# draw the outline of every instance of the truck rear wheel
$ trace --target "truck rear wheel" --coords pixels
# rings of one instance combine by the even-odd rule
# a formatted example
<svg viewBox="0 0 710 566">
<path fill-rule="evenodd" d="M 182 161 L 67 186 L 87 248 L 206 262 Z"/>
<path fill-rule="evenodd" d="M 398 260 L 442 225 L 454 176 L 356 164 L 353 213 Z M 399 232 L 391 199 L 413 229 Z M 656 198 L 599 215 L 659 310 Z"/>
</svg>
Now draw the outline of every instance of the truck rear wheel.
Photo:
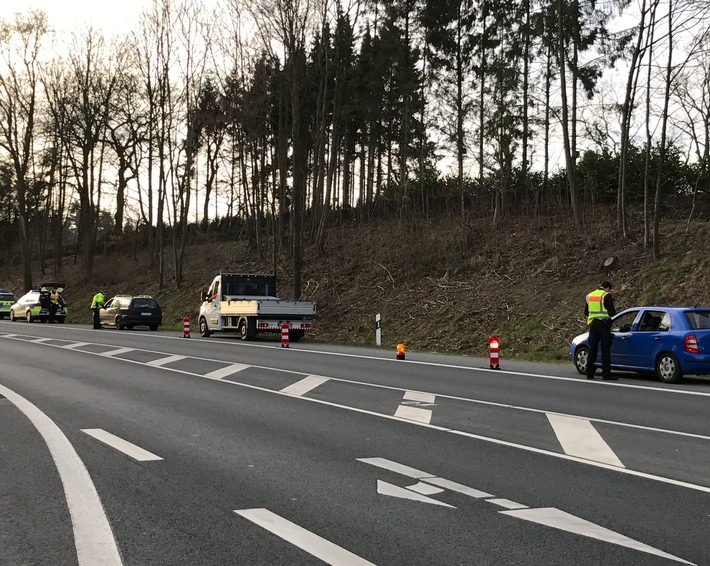
<svg viewBox="0 0 710 566">
<path fill-rule="evenodd" d="M 304 331 L 299 329 L 292 329 L 290 330 L 289 331 L 289 341 L 292 342 L 296 343 L 302 339 L 304 335 Z"/>
<path fill-rule="evenodd" d="M 201 317 L 199 321 L 200 336 L 205 337 L 210 337 L 211 333 L 209 329 L 205 318 Z"/>
<path fill-rule="evenodd" d="M 240 319 L 238 327 L 238 331 L 239 335 L 242 340 L 252 340 L 256 335 L 256 320 L 250 317 Z"/>
</svg>

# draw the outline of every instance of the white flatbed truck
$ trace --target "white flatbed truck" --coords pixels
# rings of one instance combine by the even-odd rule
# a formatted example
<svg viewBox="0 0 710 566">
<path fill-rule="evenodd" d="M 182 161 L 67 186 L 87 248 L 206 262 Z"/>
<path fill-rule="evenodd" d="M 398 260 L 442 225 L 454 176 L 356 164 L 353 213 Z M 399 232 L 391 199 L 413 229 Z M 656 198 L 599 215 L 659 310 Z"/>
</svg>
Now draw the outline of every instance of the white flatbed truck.
<svg viewBox="0 0 710 566">
<path fill-rule="evenodd" d="M 259 333 L 280 332 L 283 323 L 287 322 L 289 326 L 289 341 L 298 342 L 305 333 L 313 328 L 316 310 L 315 303 L 308 301 L 279 299 L 276 294 L 276 277 L 271 275 L 228 273 L 220 273 L 214 279 L 207 292 L 202 292 L 199 319 L 200 336 L 207 337 L 216 332 L 235 332 L 244 340 L 251 340 Z"/>
</svg>

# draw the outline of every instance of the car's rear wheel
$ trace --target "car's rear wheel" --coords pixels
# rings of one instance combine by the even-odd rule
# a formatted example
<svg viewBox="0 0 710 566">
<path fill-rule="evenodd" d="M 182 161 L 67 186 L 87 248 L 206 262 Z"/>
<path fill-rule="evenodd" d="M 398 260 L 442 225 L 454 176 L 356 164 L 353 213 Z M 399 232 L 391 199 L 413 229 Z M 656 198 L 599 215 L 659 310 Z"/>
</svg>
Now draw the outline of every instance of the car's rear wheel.
<svg viewBox="0 0 710 566">
<path fill-rule="evenodd" d="M 659 355 L 656 364 L 656 373 L 660 380 L 665 383 L 677 383 L 681 381 L 683 376 L 683 371 L 676 357 L 670 353 L 666 352 Z"/>
<path fill-rule="evenodd" d="M 122 317 L 119 315 L 118 314 L 115 318 L 115 327 L 120 330 L 122 330 L 126 327 L 125 326 L 122 321 Z"/>
<path fill-rule="evenodd" d="M 200 333 L 202 337 L 208 337 L 212 334 L 209 329 L 205 318 L 201 317 L 199 321 L 199 323 Z"/>
<path fill-rule="evenodd" d="M 30 310 L 28 310 L 26 311 L 26 315 L 25 317 L 27 322 L 29 323 L 33 322 L 33 318 Z"/>
<path fill-rule="evenodd" d="M 65 323 L 66 318 L 64 317 L 60 317 L 56 319 L 59 324 L 61 324 Z"/>
<path fill-rule="evenodd" d="M 304 331 L 299 329 L 292 329 L 290 330 L 289 331 L 289 341 L 294 343 L 298 342 L 302 339 L 304 335 Z"/>
<path fill-rule="evenodd" d="M 14 313 L 14 310 L 11 310 L 10 313 L 10 321 L 14 321 L 13 322 L 17 320 L 17 318 Z"/>
<path fill-rule="evenodd" d="M 574 364 L 577 370 L 580 374 L 585 375 L 589 361 L 589 348 L 585 346 L 581 346 L 576 349 L 574 357 Z"/>
<path fill-rule="evenodd" d="M 150 324 L 149 327 L 151 331 L 157 331 L 158 329 L 158 324 Z"/>
</svg>

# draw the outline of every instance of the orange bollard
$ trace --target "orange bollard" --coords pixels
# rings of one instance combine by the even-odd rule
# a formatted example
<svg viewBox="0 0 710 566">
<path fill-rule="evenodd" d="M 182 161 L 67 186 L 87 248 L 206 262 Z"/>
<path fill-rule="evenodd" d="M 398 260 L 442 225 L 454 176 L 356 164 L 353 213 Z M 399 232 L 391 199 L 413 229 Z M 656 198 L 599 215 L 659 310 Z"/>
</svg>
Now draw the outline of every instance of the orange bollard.
<svg viewBox="0 0 710 566">
<path fill-rule="evenodd" d="M 401 343 L 397 345 L 397 349 L 396 358 L 398 360 L 404 360 L 405 358 L 405 344 Z"/>
<path fill-rule="evenodd" d="M 284 321 L 281 325 L 281 348 L 289 348 L 289 323 Z"/>
<path fill-rule="evenodd" d="M 489 338 L 489 357 L 490 369 L 500 369 L 499 360 L 499 340 L 497 335 L 490 335 Z"/>
<path fill-rule="evenodd" d="M 189 316 L 185 316 L 183 319 L 183 337 L 186 338 L 190 338 L 190 320 Z"/>
</svg>

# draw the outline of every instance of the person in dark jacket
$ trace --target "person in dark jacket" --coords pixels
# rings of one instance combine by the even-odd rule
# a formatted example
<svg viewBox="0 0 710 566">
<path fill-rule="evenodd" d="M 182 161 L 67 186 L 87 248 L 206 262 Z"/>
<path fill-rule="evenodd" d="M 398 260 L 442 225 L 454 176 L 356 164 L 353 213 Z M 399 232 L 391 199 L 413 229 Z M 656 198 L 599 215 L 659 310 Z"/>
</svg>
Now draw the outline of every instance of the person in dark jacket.
<svg viewBox="0 0 710 566">
<path fill-rule="evenodd" d="M 586 370 L 586 379 L 594 379 L 595 367 L 595 362 L 600 345 L 601 346 L 602 380 L 614 380 L 619 379 L 611 376 L 611 345 L 612 341 L 611 326 L 611 318 L 617 313 L 611 293 L 612 285 L 609 281 L 604 281 L 600 286 L 586 296 L 584 311 L 589 327 L 589 355 Z"/>
</svg>

